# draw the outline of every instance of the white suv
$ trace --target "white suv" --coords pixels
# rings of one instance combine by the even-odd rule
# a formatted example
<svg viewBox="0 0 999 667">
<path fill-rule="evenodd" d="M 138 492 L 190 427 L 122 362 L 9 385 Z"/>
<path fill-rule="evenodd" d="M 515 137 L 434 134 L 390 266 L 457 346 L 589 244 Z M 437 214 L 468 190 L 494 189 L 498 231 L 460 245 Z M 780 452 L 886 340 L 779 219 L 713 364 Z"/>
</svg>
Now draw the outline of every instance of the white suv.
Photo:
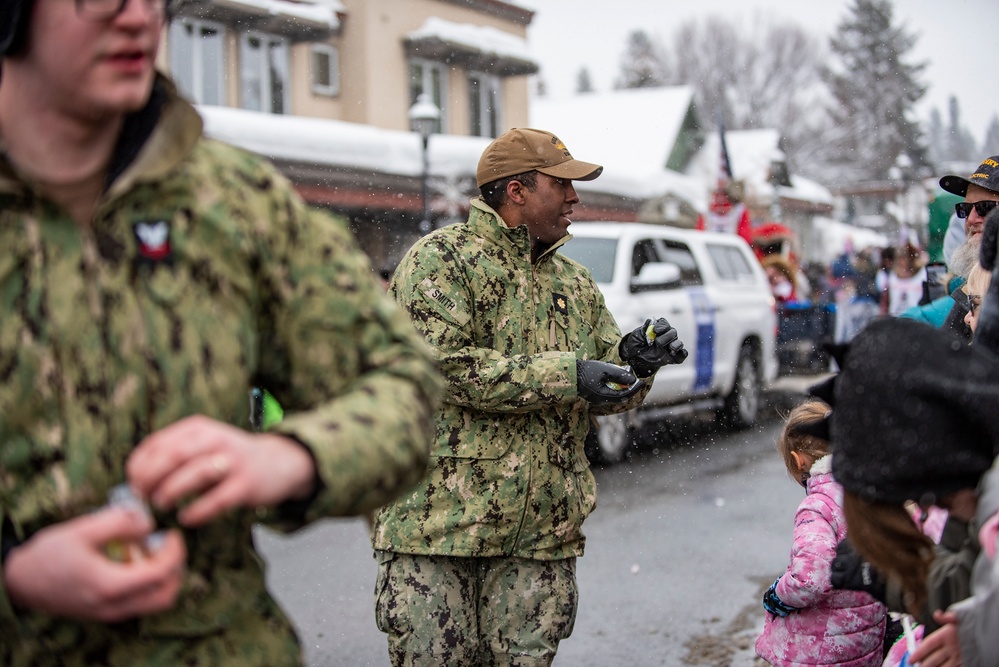
<svg viewBox="0 0 999 667">
<path fill-rule="evenodd" d="M 630 441 L 630 431 L 648 420 L 712 409 L 724 425 L 743 429 L 756 421 L 763 386 L 773 381 L 778 371 L 775 343 L 777 327 L 776 307 L 764 271 L 747 243 L 736 235 L 694 231 L 652 224 L 575 222 L 570 229 L 573 238 L 558 251 L 589 268 L 623 333 L 629 332 L 650 318 L 665 317 L 676 329 L 690 356 L 683 364 L 661 367 L 644 405 L 623 415 L 599 417 L 598 450 L 590 455 L 610 462 L 619 460 Z"/>
</svg>

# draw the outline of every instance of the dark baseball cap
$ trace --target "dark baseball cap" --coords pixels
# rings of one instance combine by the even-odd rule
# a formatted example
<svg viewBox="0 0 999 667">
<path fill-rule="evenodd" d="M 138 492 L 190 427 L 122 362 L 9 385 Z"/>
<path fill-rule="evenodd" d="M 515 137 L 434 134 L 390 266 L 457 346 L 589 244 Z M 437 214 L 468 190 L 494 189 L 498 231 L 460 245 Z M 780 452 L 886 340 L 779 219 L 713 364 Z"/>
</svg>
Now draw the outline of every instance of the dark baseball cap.
<svg viewBox="0 0 999 667">
<path fill-rule="evenodd" d="M 506 132 L 489 144 L 480 158 L 476 173 L 478 187 L 502 178 L 532 171 L 537 171 L 553 177 L 574 180 L 591 180 L 597 178 L 603 170 L 602 166 L 574 159 L 562 141 L 551 132 L 529 128 L 515 128 Z"/>
<path fill-rule="evenodd" d="M 940 186 L 946 191 L 965 198 L 969 184 L 973 184 L 999 194 L 999 156 L 993 156 L 986 159 L 970 177 L 966 178 L 955 175 L 947 175 L 941 178 L 939 182 Z"/>
</svg>

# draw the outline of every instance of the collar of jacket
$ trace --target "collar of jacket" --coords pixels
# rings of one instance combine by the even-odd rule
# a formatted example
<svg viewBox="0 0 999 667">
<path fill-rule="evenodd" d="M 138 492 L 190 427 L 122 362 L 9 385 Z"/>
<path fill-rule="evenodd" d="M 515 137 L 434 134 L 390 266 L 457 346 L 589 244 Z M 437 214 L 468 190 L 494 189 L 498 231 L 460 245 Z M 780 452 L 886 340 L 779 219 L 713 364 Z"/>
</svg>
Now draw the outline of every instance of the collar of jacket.
<svg viewBox="0 0 999 667">
<path fill-rule="evenodd" d="M 809 471 L 809 477 L 806 484 L 806 495 L 810 495 L 814 487 L 824 483 L 831 478 L 832 468 L 832 454 L 827 454 L 814 461 L 812 466 Z"/>
<path fill-rule="evenodd" d="M 160 179 L 187 156 L 202 135 L 202 120 L 194 108 L 180 97 L 170 80 L 157 72 L 151 96 L 145 107 L 127 117 L 114 152 L 105 197 L 112 198 L 128 190 L 137 183 Z M 33 187 L 14 166 L 0 146 L 0 193 L 29 194 Z"/>
<path fill-rule="evenodd" d="M 513 228 L 507 226 L 499 214 L 487 204 L 481 196 L 472 199 L 470 203 L 470 213 L 467 226 L 475 233 L 493 242 L 508 246 L 519 255 L 526 255 L 527 259 L 531 258 L 532 244 L 527 225 L 523 225 Z M 535 264 L 539 265 L 551 259 L 559 247 L 572 238 L 571 234 L 566 234 L 541 254 Z"/>
</svg>

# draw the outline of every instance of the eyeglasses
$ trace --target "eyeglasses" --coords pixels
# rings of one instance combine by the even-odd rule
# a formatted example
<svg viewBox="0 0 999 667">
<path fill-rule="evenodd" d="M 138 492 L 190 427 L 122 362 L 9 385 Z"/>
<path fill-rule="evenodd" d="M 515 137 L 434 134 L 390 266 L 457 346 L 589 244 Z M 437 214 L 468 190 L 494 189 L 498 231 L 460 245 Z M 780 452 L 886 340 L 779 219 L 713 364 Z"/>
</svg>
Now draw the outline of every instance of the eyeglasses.
<svg viewBox="0 0 999 667">
<path fill-rule="evenodd" d="M 93 20 L 105 20 L 113 18 L 123 11 L 129 0 L 76 0 L 76 8 L 78 16 Z M 158 16 L 163 16 L 171 0 L 143 0 L 147 8 Z"/>
<path fill-rule="evenodd" d="M 955 204 L 955 209 L 957 217 L 961 219 L 966 219 L 970 214 L 973 207 L 980 217 L 985 218 L 999 203 L 999 201 L 991 200 L 985 200 L 972 203 L 968 202 L 963 202 Z"/>
<path fill-rule="evenodd" d="M 976 311 L 981 305 L 982 299 L 982 295 L 968 294 L 968 305 L 969 311 L 973 317 Z"/>
</svg>

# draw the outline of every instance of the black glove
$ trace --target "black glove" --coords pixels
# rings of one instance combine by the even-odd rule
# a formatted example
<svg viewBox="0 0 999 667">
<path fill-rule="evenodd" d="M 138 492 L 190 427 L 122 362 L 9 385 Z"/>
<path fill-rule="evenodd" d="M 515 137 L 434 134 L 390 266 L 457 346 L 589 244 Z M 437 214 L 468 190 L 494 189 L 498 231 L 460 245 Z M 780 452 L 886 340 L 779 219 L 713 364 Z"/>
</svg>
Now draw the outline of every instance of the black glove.
<svg viewBox="0 0 999 667">
<path fill-rule="evenodd" d="M 763 597 L 763 605 L 766 611 L 776 616 L 785 617 L 791 613 L 799 609 L 788 605 L 787 605 L 780 600 L 775 591 L 780 578 L 779 576 L 765 593 Z"/>
<path fill-rule="evenodd" d="M 838 544 L 836 553 L 831 570 L 831 583 L 834 588 L 867 592 L 880 602 L 884 603 L 886 599 L 886 582 L 884 578 L 874 567 L 855 551 L 848 539 L 845 539 Z"/>
<path fill-rule="evenodd" d="M 688 354 L 679 340 L 677 331 L 663 318 L 658 318 L 654 322 L 649 318 L 644 324 L 622 338 L 619 347 L 619 353 L 622 359 L 629 363 L 638 377 L 648 377 L 665 364 L 680 364 L 687 358 Z M 648 338 L 652 338 L 651 344 Z"/>
<path fill-rule="evenodd" d="M 577 374 L 577 390 L 580 397 L 593 404 L 605 404 L 625 401 L 636 393 L 644 386 L 632 372 L 619 366 L 601 361 L 576 360 Z"/>
</svg>

